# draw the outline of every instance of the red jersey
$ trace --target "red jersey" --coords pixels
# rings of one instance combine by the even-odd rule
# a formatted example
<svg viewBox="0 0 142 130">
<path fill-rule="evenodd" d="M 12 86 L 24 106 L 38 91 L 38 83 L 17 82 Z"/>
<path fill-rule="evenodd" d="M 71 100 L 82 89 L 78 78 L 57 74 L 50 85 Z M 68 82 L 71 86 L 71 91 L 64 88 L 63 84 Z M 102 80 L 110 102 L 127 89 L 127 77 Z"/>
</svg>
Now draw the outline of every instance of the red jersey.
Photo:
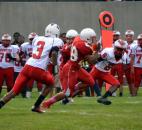
<svg viewBox="0 0 142 130">
<path fill-rule="evenodd" d="M 83 60 L 85 56 L 90 55 L 93 53 L 93 49 L 92 48 L 89 44 L 82 40 L 81 40 L 79 36 L 75 38 L 72 44 L 70 57 L 70 61 L 77 63 L 78 63 L 82 60 Z"/>
<path fill-rule="evenodd" d="M 61 61 L 62 63 L 60 64 L 65 64 L 70 58 L 70 53 L 71 47 L 70 46 L 72 45 L 66 44 L 65 43 L 61 50 L 62 58 L 61 56 Z"/>
</svg>

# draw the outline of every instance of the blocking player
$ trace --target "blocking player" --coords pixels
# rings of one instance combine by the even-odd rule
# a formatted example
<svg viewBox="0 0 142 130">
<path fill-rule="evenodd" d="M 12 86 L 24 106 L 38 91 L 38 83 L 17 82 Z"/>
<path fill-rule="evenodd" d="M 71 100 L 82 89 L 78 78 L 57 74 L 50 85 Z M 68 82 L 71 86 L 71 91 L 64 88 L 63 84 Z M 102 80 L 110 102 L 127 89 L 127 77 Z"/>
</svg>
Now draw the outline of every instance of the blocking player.
<svg viewBox="0 0 142 130">
<path fill-rule="evenodd" d="M 99 80 L 100 82 L 104 82 L 104 80 L 107 84 L 108 83 L 112 85 L 108 90 L 102 97 L 97 100 L 98 102 L 106 105 L 110 105 L 111 103 L 112 102 L 107 99 L 108 96 L 112 95 L 112 93 L 116 91 L 120 86 L 120 84 L 118 80 L 112 75 L 109 72 L 111 68 L 114 64 L 115 63 L 119 62 L 119 60 L 121 60 L 125 50 L 127 47 L 127 46 L 126 42 L 120 39 L 116 41 L 115 40 L 114 47 L 110 48 L 106 48 L 103 50 L 102 51 L 100 55 L 100 58 L 98 58 L 98 63 L 96 63 L 96 64 L 93 69 L 92 68 L 91 74 L 94 78 Z"/>
</svg>

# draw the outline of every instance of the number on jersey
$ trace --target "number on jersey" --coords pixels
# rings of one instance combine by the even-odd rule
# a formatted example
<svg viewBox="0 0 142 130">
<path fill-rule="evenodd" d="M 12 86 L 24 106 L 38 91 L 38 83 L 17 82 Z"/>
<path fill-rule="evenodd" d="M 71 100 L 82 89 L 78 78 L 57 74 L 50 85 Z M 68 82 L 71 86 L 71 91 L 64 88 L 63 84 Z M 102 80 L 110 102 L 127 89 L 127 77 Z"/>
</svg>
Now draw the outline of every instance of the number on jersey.
<svg viewBox="0 0 142 130">
<path fill-rule="evenodd" d="M 78 59 L 78 52 L 76 47 L 74 46 L 72 46 L 71 49 L 71 55 L 70 59 L 73 61 L 77 61 Z"/>
<path fill-rule="evenodd" d="M 138 61 L 137 59 L 137 64 L 140 64 L 142 56 L 142 54 L 136 54 Z"/>
<path fill-rule="evenodd" d="M 38 41 L 37 44 L 38 47 L 35 53 L 32 54 L 32 57 L 35 59 L 40 59 L 42 53 L 45 43 L 44 41 Z"/>
</svg>

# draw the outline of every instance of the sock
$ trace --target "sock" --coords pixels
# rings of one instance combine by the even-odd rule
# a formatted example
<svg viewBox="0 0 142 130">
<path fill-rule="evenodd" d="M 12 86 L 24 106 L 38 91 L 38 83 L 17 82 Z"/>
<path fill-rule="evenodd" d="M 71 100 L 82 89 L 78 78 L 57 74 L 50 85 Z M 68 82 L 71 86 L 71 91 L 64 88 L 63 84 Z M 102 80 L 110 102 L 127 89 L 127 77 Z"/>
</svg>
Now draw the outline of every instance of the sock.
<svg viewBox="0 0 142 130">
<path fill-rule="evenodd" d="M 0 103 L 0 109 L 6 104 L 1 100 Z"/>
<path fill-rule="evenodd" d="M 113 94 L 109 91 L 108 91 L 101 97 L 106 98 L 111 95 Z"/>
<path fill-rule="evenodd" d="M 45 98 L 45 96 L 41 95 L 40 95 L 34 105 L 35 107 L 39 107 L 42 102 Z"/>
<path fill-rule="evenodd" d="M 101 92 L 99 87 L 97 83 L 95 83 L 94 86 L 94 90 L 97 95 L 97 96 L 101 96 Z"/>
</svg>

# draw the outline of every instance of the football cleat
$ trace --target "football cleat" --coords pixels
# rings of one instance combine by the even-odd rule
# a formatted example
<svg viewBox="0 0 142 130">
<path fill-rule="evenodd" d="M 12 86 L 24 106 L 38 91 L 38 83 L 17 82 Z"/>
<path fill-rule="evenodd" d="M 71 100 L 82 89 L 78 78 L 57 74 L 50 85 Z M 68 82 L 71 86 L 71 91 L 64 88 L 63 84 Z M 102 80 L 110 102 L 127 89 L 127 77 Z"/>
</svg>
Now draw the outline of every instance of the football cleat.
<svg viewBox="0 0 142 130">
<path fill-rule="evenodd" d="M 111 104 L 111 100 L 110 102 L 107 98 L 100 97 L 102 98 L 97 99 L 97 102 L 100 103 L 104 104 L 105 105 L 110 105 Z"/>
<path fill-rule="evenodd" d="M 71 101 L 67 98 L 65 98 L 62 100 L 62 104 L 65 105 L 69 103 Z"/>
<path fill-rule="evenodd" d="M 39 107 L 37 107 L 33 106 L 31 110 L 33 112 L 41 113 L 45 113 L 46 112 Z"/>
</svg>

